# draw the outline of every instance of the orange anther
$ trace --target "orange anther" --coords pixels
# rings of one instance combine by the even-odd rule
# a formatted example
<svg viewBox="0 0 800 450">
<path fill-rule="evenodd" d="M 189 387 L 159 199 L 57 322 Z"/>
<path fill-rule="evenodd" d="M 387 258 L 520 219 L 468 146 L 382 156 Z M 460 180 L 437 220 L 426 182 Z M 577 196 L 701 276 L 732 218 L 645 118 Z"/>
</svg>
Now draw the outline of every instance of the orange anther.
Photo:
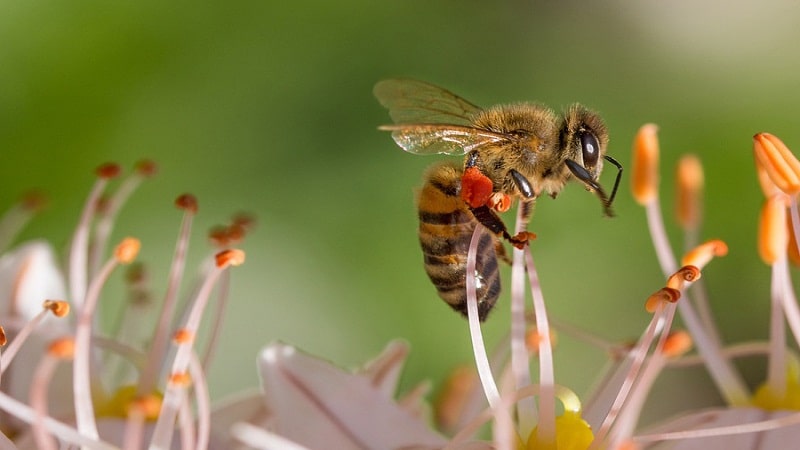
<svg viewBox="0 0 800 450">
<path fill-rule="evenodd" d="M 681 290 L 686 282 L 691 282 L 695 281 L 701 277 L 700 269 L 695 266 L 688 265 L 682 267 L 668 278 L 667 287 L 669 288 Z"/>
<path fill-rule="evenodd" d="M 229 265 L 233 266 L 237 266 L 243 264 L 245 260 L 245 255 L 244 251 L 237 249 L 228 249 L 230 250 L 225 250 L 216 254 L 216 263 L 217 267 L 221 268 Z"/>
<path fill-rule="evenodd" d="M 759 220 L 758 241 L 758 248 L 759 254 L 762 259 L 767 265 L 771 265 L 786 255 L 787 246 L 789 241 L 789 231 L 787 227 L 787 216 L 785 203 L 780 195 L 776 195 L 767 199 L 762 207 Z"/>
<path fill-rule="evenodd" d="M 194 338 L 194 333 L 184 328 L 180 328 L 182 329 L 177 330 L 173 336 L 173 341 L 177 344 L 181 344 L 190 343 Z"/>
<path fill-rule="evenodd" d="M 56 300 L 46 300 L 43 305 L 44 309 L 48 309 L 57 317 L 64 317 L 69 314 L 70 309 L 70 305 L 66 301 Z"/>
<path fill-rule="evenodd" d="M 780 189 L 787 194 L 792 195 L 800 193 L 800 163 L 784 143 L 780 139 L 773 135 L 768 133 L 759 133 L 754 136 L 754 153 L 756 160 L 763 168 L 772 182 Z"/>
<path fill-rule="evenodd" d="M 687 352 L 692 348 L 693 344 L 691 337 L 686 331 L 680 330 L 667 335 L 662 351 L 666 356 L 673 357 L 681 356 Z"/>
<path fill-rule="evenodd" d="M 693 229 L 697 227 L 700 221 L 701 212 L 702 194 L 704 179 L 702 165 L 698 157 L 694 155 L 685 155 L 679 161 L 676 175 L 677 181 L 677 192 L 676 211 L 679 224 L 685 229 Z"/>
<path fill-rule="evenodd" d="M 125 264 L 131 263 L 137 256 L 141 246 L 140 242 L 137 238 L 127 237 L 116 247 L 114 255 L 118 262 Z"/>
<path fill-rule="evenodd" d="M 135 408 L 146 420 L 153 420 L 157 419 L 160 413 L 162 404 L 162 398 L 158 395 L 154 394 L 150 394 L 138 398 L 133 401 L 130 406 L 131 410 Z"/>
<path fill-rule="evenodd" d="M 690 265 L 702 269 L 714 257 L 727 256 L 728 250 L 727 244 L 721 240 L 716 239 L 714 240 L 710 240 L 694 248 L 685 254 L 682 260 L 682 265 L 686 266 Z"/>
<path fill-rule="evenodd" d="M 63 359 L 72 359 L 74 355 L 75 346 L 73 337 L 66 337 L 64 338 L 57 339 L 50 343 L 48 350 L 48 354 L 53 357 Z"/>
<path fill-rule="evenodd" d="M 646 312 L 653 313 L 665 302 L 675 303 L 680 299 L 681 295 L 680 290 L 668 287 L 664 287 L 652 294 L 647 300 L 645 304 Z"/>
<path fill-rule="evenodd" d="M 187 372 L 183 372 L 181 373 L 174 373 L 170 375 L 169 379 L 169 383 L 186 387 L 191 383 L 191 378 Z"/>
<path fill-rule="evenodd" d="M 656 199 L 658 194 L 658 186 L 659 178 L 658 174 L 659 156 L 659 144 L 657 136 L 657 126 L 653 124 L 646 124 L 640 128 L 634 140 L 632 178 L 632 193 L 635 200 L 641 205 L 645 205 Z"/>
</svg>

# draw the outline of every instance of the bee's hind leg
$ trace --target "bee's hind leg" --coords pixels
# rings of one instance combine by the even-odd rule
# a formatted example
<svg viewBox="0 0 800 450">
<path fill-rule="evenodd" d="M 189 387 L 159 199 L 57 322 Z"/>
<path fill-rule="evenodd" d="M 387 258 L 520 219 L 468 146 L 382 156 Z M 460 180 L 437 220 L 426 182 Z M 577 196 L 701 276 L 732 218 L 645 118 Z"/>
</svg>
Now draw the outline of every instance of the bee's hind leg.
<svg viewBox="0 0 800 450">
<path fill-rule="evenodd" d="M 534 233 L 523 231 L 514 236 L 510 235 L 505 225 L 500 218 L 492 209 L 487 206 L 482 206 L 475 208 L 470 208 L 470 210 L 477 220 L 492 232 L 508 241 L 517 248 L 522 249 L 528 242 L 536 237 Z"/>
</svg>

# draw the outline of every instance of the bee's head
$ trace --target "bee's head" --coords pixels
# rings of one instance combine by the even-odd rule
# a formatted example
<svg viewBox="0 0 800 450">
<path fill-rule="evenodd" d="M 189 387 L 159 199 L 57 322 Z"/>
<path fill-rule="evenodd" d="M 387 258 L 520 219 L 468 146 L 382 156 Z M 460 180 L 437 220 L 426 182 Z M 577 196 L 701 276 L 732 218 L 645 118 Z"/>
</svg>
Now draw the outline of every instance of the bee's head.
<svg viewBox="0 0 800 450">
<path fill-rule="evenodd" d="M 618 162 L 606 154 L 609 137 L 605 124 L 598 114 L 580 105 L 576 104 L 569 107 L 564 115 L 564 120 L 561 130 L 561 143 L 566 158 L 565 163 L 573 175 L 597 195 L 603 203 L 604 211 L 607 216 L 613 216 L 611 206 L 617 191 L 621 177 L 622 167 Z M 607 194 L 598 181 L 603 165 L 604 158 L 615 165 L 619 169 L 610 198 Z"/>
</svg>

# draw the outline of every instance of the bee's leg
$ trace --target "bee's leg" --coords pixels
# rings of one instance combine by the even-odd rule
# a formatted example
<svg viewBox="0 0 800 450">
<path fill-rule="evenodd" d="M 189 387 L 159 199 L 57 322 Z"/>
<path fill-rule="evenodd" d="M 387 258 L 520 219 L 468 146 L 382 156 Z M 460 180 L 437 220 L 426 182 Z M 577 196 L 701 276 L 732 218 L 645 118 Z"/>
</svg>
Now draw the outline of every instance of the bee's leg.
<svg viewBox="0 0 800 450">
<path fill-rule="evenodd" d="M 528 241 L 535 238 L 535 234 L 525 231 L 523 231 L 514 236 L 510 235 L 505 225 L 500 218 L 492 209 L 485 205 L 475 208 L 469 208 L 472 213 L 477 220 L 495 234 L 502 237 L 507 240 L 516 247 L 521 249 L 526 245 Z"/>
</svg>

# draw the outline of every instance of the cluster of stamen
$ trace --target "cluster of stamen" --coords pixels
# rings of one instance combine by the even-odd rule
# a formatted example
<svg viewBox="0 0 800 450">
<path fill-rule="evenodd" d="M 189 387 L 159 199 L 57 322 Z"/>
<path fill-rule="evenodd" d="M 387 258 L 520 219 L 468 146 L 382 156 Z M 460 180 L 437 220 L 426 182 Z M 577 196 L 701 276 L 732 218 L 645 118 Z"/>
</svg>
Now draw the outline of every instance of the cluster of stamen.
<svg viewBox="0 0 800 450">
<path fill-rule="evenodd" d="M 31 408 L 0 391 L 0 411 L 32 424 L 32 436 L 40 449 L 57 448 L 56 440 L 94 448 L 108 448 L 99 429 L 98 420 L 107 417 L 128 418 L 125 440 L 125 448 L 140 448 L 143 426 L 149 421 L 154 429 L 150 445 L 155 448 L 169 448 L 175 428 L 177 411 L 192 403 L 184 394 L 194 391 L 198 419 L 196 430 L 181 429 L 182 437 L 194 436 L 191 441 L 202 449 L 208 444 L 210 411 L 204 373 L 216 339 L 208 344 L 205 359 L 201 364 L 194 353 L 195 337 L 199 331 L 200 319 L 220 277 L 227 273 L 226 268 L 242 264 L 245 258 L 244 252 L 229 246 L 241 242 L 254 224 L 253 218 L 244 214 L 237 215 L 226 228 L 225 239 L 209 235 L 219 250 L 209 257 L 214 263 L 214 269 L 203 275 L 199 286 L 187 303 L 189 309 L 181 326 L 174 332 L 172 343 L 176 348 L 175 357 L 166 353 L 171 323 L 176 316 L 177 293 L 183 277 L 192 219 L 198 210 L 197 200 L 190 194 L 181 195 L 175 203 L 184 215 L 157 327 L 147 350 L 136 350 L 130 342 L 118 342 L 96 334 L 96 309 L 102 298 L 102 290 L 113 271 L 120 265 L 133 264 L 142 245 L 137 238 L 124 238 L 111 252 L 111 258 L 103 262 L 103 254 L 120 208 L 141 182 L 157 173 L 157 166 L 151 161 L 141 161 L 129 177 L 124 178 L 113 193 L 106 194 L 109 183 L 121 175 L 123 169 L 118 164 L 104 164 L 96 169 L 97 180 L 88 197 L 72 240 L 69 257 L 69 301 L 44 299 L 42 312 L 14 330 L 10 343 L 0 356 L 0 374 L 14 367 L 13 362 L 26 338 L 37 332 L 46 313 L 68 322 L 71 308 L 76 311 L 72 332 L 51 342 L 39 364 L 31 382 L 30 399 Z M 112 396 L 98 390 L 98 375 L 109 376 L 112 371 L 98 373 L 93 355 L 98 346 L 132 360 L 140 375 L 135 385 L 119 385 Z M 73 361 L 74 427 L 54 421 L 48 411 L 50 384 L 62 381 L 52 378 L 58 361 Z M 15 233 L 28 218 L 19 212 L 38 208 L 42 202 L 32 197 L 22 202 L 23 208 L 17 208 L 14 216 L 0 221 L 0 242 L 12 242 L 3 232 Z M 141 265 L 133 265 L 126 279 L 131 291 L 137 292 L 133 300 L 149 297 L 145 272 Z M 216 292 L 220 306 L 225 304 L 228 282 Z M 5 345 L 5 335 L 0 326 L 0 345 Z M 158 381 L 165 368 L 170 375 Z M 159 391 L 161 385 L 166 389 L 163 396 Z M 218 331 L 219 323 L 214 323 L 211 327 Z M 2 429 L 5 434 L 14 430 Z"/>
</svg>

